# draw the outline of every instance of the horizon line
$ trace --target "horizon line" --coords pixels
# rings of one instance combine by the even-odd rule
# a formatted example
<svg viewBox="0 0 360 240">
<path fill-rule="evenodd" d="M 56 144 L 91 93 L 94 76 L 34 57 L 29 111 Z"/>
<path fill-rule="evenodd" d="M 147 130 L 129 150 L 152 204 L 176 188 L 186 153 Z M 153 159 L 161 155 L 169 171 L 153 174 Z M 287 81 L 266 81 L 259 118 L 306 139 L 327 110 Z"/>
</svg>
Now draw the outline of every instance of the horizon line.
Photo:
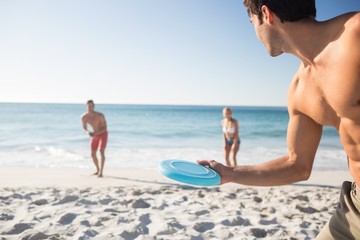
<svg viewBox="0 0 360 240">
<path fill-rule="evenodd" d="M 97 105 L 124 105 L 133 106 L 131 105 L 138 106 L 184 106 L 205 107 L 276 107 L 287 108 L 287 106 L 285 105 L 244 105 L 224 104 L 178 104 L 168 103 L 170 104 L 162 103 L 113 103 L 99 102 L 94 103 Z M 87 103 L 85 102 L 82 103 L 78 102 L 14 102 L 8 101 L 10 102 L 4 102 L 0 101 L 0 104 L 52 104 L 67 105 L 65 104 L 72 105 L 82 105 Z"/>
</svg>

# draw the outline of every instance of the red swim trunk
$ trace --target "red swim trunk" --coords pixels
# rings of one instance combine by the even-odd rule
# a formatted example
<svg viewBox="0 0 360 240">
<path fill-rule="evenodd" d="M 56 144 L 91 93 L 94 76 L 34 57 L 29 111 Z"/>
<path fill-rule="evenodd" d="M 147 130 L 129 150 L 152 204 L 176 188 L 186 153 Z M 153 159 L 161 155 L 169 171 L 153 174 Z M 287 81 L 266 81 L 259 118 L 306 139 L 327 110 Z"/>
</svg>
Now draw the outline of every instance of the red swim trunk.
<svg viewBox="0 0 360 240">
<path fill-rule="evenodd" d="M 100 135 L 93 136 L 90 140 L 90 146 L 92 151 L 97 151 L 100 145 L 100 149 L 105 149 L 107 144 L 108 137 L 108 133 L 106 130 L 105 132 L 98 134 Z"/>
</svg>

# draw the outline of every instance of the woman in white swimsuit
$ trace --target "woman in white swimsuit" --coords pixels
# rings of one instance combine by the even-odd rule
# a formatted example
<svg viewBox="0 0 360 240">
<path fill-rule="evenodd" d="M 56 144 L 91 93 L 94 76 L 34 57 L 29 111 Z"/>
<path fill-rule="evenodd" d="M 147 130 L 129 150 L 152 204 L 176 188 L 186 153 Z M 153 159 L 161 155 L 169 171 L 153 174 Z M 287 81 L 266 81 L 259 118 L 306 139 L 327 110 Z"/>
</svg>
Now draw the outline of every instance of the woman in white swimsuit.
<svg viewBox="0 0 360 240">
<path fill-rule="evenodd" d="M 232 112 L 231 108 L 225 107 L 223 110 L 223 114 L 224 118 L 221 122 L 223 131 L 224 146 L 225 154 L 226 165 L 229 166 L 236 166 L 237 164 L 236 156 L 238 151 L 239 151 L 240 146 L 239 129 L 238 121 L 236 119 L 232 118 Z M 232 153 L 232 160 L 230 163 L 230 153 Z"/>
</svg>

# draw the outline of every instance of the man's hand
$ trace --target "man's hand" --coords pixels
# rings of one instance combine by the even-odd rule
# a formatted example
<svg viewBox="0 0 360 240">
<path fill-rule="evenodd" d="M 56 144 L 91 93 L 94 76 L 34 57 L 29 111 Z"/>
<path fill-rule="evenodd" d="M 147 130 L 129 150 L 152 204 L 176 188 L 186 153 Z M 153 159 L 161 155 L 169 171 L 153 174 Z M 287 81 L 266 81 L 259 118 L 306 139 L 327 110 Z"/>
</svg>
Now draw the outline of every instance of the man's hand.
<svg viewBox="0 0 360 240">
<path fill-rule="evenodd" d="M 232 169 L 231 167 L 227 167 L 220 163 L 215 161 L 216 160 L 197 160 L 197 163 L 201 165 L 209 167 L 214 170 L 220 175 L 221 179 L 221 180 L 220 184 L 224 184 L 230 182 L 228 174 L 231 169 Z"/>
<path fill-rule="evenodd" d="M 93 132 L 91 132 L 87 130 L 83 131 L 86 133 L 84 134 L 90 135 L 88 136 L 92 137 L 96 134 Z"/>
</svg>

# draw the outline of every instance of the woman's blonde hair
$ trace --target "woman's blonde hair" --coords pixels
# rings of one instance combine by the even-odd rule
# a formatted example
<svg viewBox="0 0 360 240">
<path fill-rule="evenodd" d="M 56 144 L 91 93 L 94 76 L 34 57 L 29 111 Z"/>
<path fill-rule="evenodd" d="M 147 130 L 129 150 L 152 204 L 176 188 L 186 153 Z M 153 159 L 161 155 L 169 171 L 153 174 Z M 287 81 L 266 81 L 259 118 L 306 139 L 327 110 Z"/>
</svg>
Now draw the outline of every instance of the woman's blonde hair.
<svg viewBox="0 0 360 240">
<path fill-rule="evenodd" d="M 226 112 L 228 112 L 232 114 L 232 109 L 229 107 L 224 107 L 223 109 L 223 113 Z"/>
</svg>

